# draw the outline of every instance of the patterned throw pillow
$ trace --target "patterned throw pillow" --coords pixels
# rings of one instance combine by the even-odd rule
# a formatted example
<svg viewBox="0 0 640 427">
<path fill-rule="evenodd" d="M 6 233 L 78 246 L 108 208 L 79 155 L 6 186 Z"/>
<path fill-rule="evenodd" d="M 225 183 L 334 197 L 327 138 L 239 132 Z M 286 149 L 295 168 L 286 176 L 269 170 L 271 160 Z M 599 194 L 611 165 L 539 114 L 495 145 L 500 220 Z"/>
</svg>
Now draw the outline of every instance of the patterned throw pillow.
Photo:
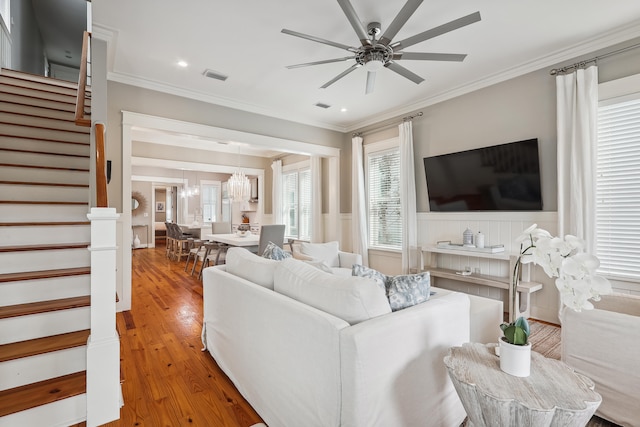
<svg viewBox="0 0 640 427">
<path fill-rule="evenodd" d="M 429 272 L 419 273 L 420 274 L 392 276 L 387 276 L 387 295 L 392 311 L 396 311 L 405 308 L 427 301 L 430 297 L 430 276 Z"/>
<path fill-rule="evenodd" d="M 359 264 L 353 264 L 352 269 L 352 275 L 355 276 L 369 278 L 373 279 L 380 288 L 386 293 L 386 288 L 387 276 L 382 273 L 378 271 Z"/>
<path fill-rule="evenodd" d="M 417 274 L 408 275 L 388 276 L 378 271 L 355 263 L 352 268 L 352 275 L 374 279 L 378 285 L 384 289 L 390 304 L 392 311 L 396 311 L 427 301 L 430 297 L 430 276 L 429 272 L 425 272 Z"/>
<path fill-rule="evenodd" d="M 274 243 L 269 241 L 262 255 L 263 259 L 264 258 L 275 260 L 282 260 L 291 257 L 290 253 L 285 251 Z"/>
</svg>

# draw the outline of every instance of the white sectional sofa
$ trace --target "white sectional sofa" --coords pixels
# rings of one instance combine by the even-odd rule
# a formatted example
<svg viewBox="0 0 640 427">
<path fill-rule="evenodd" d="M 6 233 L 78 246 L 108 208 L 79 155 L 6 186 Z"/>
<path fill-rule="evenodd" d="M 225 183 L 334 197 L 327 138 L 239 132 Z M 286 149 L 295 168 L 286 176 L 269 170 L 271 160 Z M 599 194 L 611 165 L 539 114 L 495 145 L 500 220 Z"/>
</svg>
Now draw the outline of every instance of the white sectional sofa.
<svg viewBox="0 0 640 427">
<path fill-rule="evenodd" d="M 468 295 L 439 289 L 427 302 L 391 313 L 383 291 L 370 279 L 332 275 L 298 260 L 273 261 L 259 257 L 239 248 L 232 248 L 227 255 L 227 264 L 206 269 L 203 274 L 204 300 L 203 343 L 215 360 L 269 427 L 349 426 L 354 427 L 459 426 L 466 415 L 444 367 L 443 358 L 449 348 L 469 341 L 471 303 Z"/>
</svg>

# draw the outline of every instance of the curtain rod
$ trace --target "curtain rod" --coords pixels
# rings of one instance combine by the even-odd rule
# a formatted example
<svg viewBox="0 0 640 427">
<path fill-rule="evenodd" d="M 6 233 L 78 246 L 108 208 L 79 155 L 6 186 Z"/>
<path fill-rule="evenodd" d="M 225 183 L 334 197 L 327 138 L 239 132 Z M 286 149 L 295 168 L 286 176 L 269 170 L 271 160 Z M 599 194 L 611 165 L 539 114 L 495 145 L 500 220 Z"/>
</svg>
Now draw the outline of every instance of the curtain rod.
<svg viewBox="0 0 640 427">
<path fill-rule="evenodd" d="M 388 129 L 392 127 L 396 126 L 396 122 L 394 122 L 380 127 L 368 130 L 364 132 L 357 132 L 352 134 L 352 137 L 361 136 L 375 132 L 376 132 Z M 419 117 L 423 116 L 423 112 L 421 111 L 411 115 L 402 118 L 402 122 L 410 121 L 411 120 L 417 117 Z"/>
<path fill-rule="evenodd" d="M 579 68 L 584 68 L 588 63 L 595 62 L 597 63 L 597 61 L 604 58 L 622 53 L 636 48 L 640 47 L 640 43 L 629 46 L 586 60 L 577 62 L 571 65 L 559 68 L 555 68 L 550 70 L 550 75 L 554 75 L 566 73 L 568 71 L 572 71 Z"/>
</svg>

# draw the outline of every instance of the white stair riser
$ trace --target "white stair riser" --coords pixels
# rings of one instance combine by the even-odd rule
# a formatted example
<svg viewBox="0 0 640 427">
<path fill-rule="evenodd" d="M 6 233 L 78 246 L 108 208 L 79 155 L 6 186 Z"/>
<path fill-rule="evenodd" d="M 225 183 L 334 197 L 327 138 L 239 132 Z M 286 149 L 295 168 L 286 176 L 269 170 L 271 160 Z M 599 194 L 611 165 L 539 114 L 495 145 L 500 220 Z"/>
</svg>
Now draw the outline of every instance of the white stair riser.
<svg viewBox="0 0 640 427">
<path fill-rule="evenodd" d="M 0 319 L 0 345 L 4 344 L 17 342 L 82 330 L 90 328 L 90 307 L 81 307 L 72 309 L 55 311 L 15 317 Z"/>
<path fill-rule="evenodd" d="M 20 124 L 30 126 L 42 127 L 42 128 L 62 130 L 71 132 L 80 131 L 87 133 L 87 128 L 77 126 L 73 121 L 65 120 L 60 120 L 44 117 L 37 117 L 0 111 L 0 122 L 7 123 Z"/>
<path fill-rule="evenodd" d="M 75 116 L 74 112 L 41 107 L 30 105 L 26 105 L 22 102 L 8 102 L 0 100 L 0 111 L 21 114 L 43 117 L 56 118 L 54 119 L 66 120 L 72 122 L 75 120 Z"/>
<path fill-rule="evenodd" d="M 0 204 L 0 217 L 2 222 L 24 222 L 45 221 L 49 222 L 54 221 L 87 221 L 88 207 L 81 205 L 37 205 L 15 204 Z M 0 168 L 0 180 L 3 180 L 1 172 L 4 168 Z M 56 179 L 52 177 L 48 180 L 53 181 Z"/>
<path fill-rule="evenodd" d="M 12 360 L 0 363 L 0 390 L 5 390 L 70 374 L 86 370 L 86 346 L 71 348 Z"/>
<path fill-rule="evenodd" d="M 64 93 L 75 95 L 77 86 L 77 83 L 66 81 L 52 79 L 44 76 L 32 75 L 25 76 L 25 74 L 6 69 L 2 71 L 2 77 L 0 77 L 0 83 L 5 83 L 29 88 Z"/>
<path fill-rule="evenodd" d="M 89 134 L 73 132 L 69 132 L 60 130 L 55 130 L 16 125 L 4 123 L 2 126 L 2 134 L 9 136 L 17 136 L 35 139 L 41 139 L 59 141 L 63 141 L 89 144 Z"/>
<path fill-rule="evenodd" d="M 0 417 L 0 427 L 13 427 L 17 426 L 32 427 L 42 426 L 53 427 L 64 427 L 77 424 L 86 420 L 86 394 L 82 394 L 77 396 L 27 410 L 9 415 L 4 417 Z"/>
<path fill-rule="evenodd" d="M 76 95 L 66 94 L 60 94 L 52 92 L 41 91 L 36 89 L 27 88 L 5 85 L 1 86 L 2 93 L 5 93 L 19 95 L 23 95 L 23 97 L 28 97 L 48 100 L 53 101 L 57 101 L 67 103 L 75 105 L 76 101 Z"/>
<path fill-rule="evenodd" d="M 89 169 L 89 158 L 54 155 L 52 154 L 31 153 L 8 151 L 0 150 L 0 156 L 2 156 L 2 163 L 21 165 L 40 166 L 50 166 L 63 168 L 84 169 Z"/>
<path fill-rule="evenodd" d="M 58 269 L 86 267 L 90 266 L 90 255 L 87 248 L 81 249 L 70 249 L 30 251 L 6 252 L 0 252 L 0 274 L 17 273 L 27 271 L 40 271 Z"/>
<path fill-rule="evenodd" d="M 65 225 L 52 227 L 40 226 L 2 227 L 0 227 L 0 240 L 3 246 L 41 244 L 66 243 L 85 242 L 90 241 L 90 225 Z"/>
<path fill-rule="evenodd" d="M 24 138 L 16 138 L 0 136 L 0 148 L 17 149 L 23 150 L 65 154 L 80 155 L 86 156 L 90 155 L 90 146 L 87 144 L 66 144 L 55 142 L 36 139 L 32 140 Z"/>
<path fill-rule="evenodd" d="M 35 106 L 60 110 L 73 113 L 75 117 L 75 100 L 73 103 L 69 102 L 63 102 L 52 100 L 28 97 L 23 95 L 5 92 L 5 88 L 0 85 L 0 101 L 19 103 Z"/>
<path fill-rule="evenodd" d="M 58 202 L 88 202 L 88 188 L 60 187 L 0 184 L 0 190 L 3 200 L 14 201 L 35 201 Z"/>
<path fill-rule="evenodd" d="M 65 184 L 81 184 L 85 185 L 89 183 L 89 172 L 79 171 L 57 170 L 20 167 L 0 167 L 0 181 L 29 182 L 47 182 Z"/>
<path fill-rule="evenodd" d="M 0 305 L 7 306 L 58 299 L 69 298 L 81 296 L 85 296 L 90 294 L 90 275 L 84 275 L 31 280 L 0 283 Z"/>
</svg>

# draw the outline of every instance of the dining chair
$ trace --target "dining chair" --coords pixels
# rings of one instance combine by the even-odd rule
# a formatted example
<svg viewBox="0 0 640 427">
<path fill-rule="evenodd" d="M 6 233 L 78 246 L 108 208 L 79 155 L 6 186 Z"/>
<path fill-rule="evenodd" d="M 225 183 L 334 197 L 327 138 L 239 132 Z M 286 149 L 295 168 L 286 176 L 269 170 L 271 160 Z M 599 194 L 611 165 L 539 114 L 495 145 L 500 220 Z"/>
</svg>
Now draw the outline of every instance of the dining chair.
<svg viewBox="0 0 640 427">
<path fill-rule="evenodd" d="M 285 224 L 273 224 L 271 225 L 264 225 L 261 227 L 260 236 L 257 255 L 262 255 L 267 246 L 269 242 L 272 242 L 281 248 L 283 248 L 284 242 Z"/>
<path fill-rule="evenodd" d="M 205 248 L 205 252 L 198 257 L 202 260 L 198 277 L 198 278 L 202 278 L 202 273 L 205 268 L 211 265 L 216 265 L 220 263 L 220 257 L 226 252 L 227 246 L 226 244 L 214 242 L 209 242 L 204 244 Z M 212 234 L 230 234 L 232 231 L 232 227 L 230 222 L 212 222 Z M 195 263 L 192 272 L 192 276 L 195 269 Z"/>
</svg>

